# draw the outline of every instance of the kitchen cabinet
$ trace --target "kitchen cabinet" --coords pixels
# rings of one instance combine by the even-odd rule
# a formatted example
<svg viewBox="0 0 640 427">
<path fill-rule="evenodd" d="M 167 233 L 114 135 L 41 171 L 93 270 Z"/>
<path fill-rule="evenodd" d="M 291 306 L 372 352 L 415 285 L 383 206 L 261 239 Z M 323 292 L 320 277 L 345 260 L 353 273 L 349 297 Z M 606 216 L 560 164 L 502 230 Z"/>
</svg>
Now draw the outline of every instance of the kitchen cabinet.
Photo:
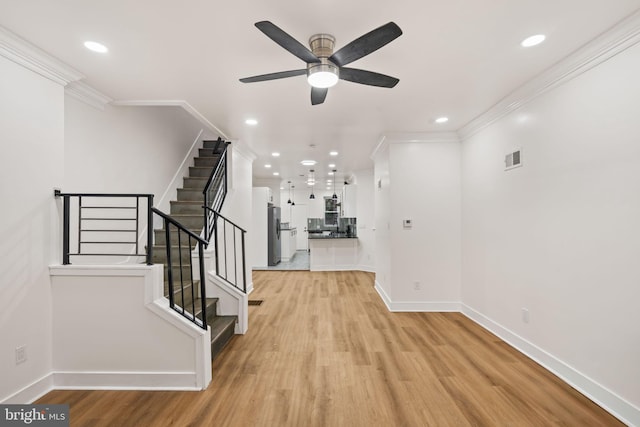
<svg viewBox="0 0 640 427">
<path fill-rule="evenodd" d="M 357 204 L 357 185 L 344 185 L 342 192 L 341 213 L 341 217 L 345 217 L 356 218 L 357 216 L 356 208 Z"/>
<path fill-rule="evenodd" d="M 325 208 L 324 217 L 324 226 L 337 226 L 338 222 L 338 217 L 339 213 L 338 208 L 339 208 L 338 203 L 338 198 L 334 199 L 331 197 L 324 197 Z"/>
<path fill-rule="evenodd" d="M 281 229 L 281 258 L 282 262 L 286 262 L 290 261 L 294 257 L 296 253 L 297 243 L 297 228 L 285 228 Z"/>
</svg>

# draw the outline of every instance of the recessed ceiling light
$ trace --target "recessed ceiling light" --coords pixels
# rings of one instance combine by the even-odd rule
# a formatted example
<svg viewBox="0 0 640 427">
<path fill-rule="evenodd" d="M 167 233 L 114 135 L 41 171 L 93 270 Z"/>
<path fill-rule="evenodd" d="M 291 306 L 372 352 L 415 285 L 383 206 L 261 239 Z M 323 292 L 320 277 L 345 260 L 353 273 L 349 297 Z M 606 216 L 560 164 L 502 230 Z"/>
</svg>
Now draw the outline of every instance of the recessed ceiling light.
<svg viewBox="0 0 640 427">
<path fill-rule="evenodd" d="M 267 168 L 271 168 L 272 167 L 271 164 L 265 164 L 264 167 Z"/>
<path fill-rule="evenodd" d="M 541 34 L 537 34 L 539 35 L 534 35 L 527 38 L 521 42 L 521 46 L 526 47 L 531 47 L 539 44 L 543 42 L 546 38 L 546 36 Z"/>
<path fill-rule="evenodd" d="M 328 167 L 330 168 L 334 168 L 337 166 L 334 164 L 329 164 Z"/>
<path fill-rule="evenodd" d="M 312 166 L 316 164 L 317 162 L 314 160 L 305 160 L 301 161 L 301 164 L 305 166 Z"/>
<path fill-rule="evenodd" d="M 328 172 L 328 175 L 334 175 L 334 172 Z"/>
<path fill-rule="evenodd" d="M 279 157 L 280 155 L 280 153 L 278 152 L 273 152 L 272 155 L 274 157 Z"/>
<path fill-rule="evenodd" d="M 280 190 L 284 190 L 285 188 L 284 187 L 280 187 Z"/>
<path fill-rule="evenodd" d="M 247 125 L 254 126 L 258 124 L 258 121 L 255 119 L 253 119 L 249 118 L 251 119 L 246 119 L 245 122 Z"/>
<path fill-rule="evenodd" d="M 337 156 L 338 154 L 338 152 L 336 151 L 332 151 L 328 153 L 332 156 Z"/>
<path fill-rule="evenodd" d="M 449 120 L 448 117 L 440 117 L 436 119 L 435 122 L 439 124 L 445 123 Z"/>
<path fill-rule="evenodd" d="M 328 187 L 327 185 L 326 190 L 331 190 L 331 187 Z"/>
<path fill-rule="evenodd" d="M 279 172 L 273 172 L 274 177 L 275 176 L 279 176 Z"/>
<path fill-rule="evenodd" d="M 85 43 L 84 41 L 84 46 L 88 49 L 92 51 L 100 53 L 104 53 L 108 52 L 108 48 L 104 45 L 100 43 L 92 41 L 86 41 Z"/>
</svg>

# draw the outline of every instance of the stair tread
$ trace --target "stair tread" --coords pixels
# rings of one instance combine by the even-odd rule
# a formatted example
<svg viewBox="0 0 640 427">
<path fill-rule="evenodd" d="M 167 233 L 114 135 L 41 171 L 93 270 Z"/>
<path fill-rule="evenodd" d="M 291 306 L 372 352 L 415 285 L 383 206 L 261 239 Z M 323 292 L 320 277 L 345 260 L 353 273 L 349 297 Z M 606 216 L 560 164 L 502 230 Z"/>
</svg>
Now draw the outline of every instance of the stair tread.
<svg viewBox="0 0 640 427">
<path fill-rule="evenodd" d="M 237 320 L 237 316 L 216 316 L 210 324 L 211 328 L 211 342 L 216 341 L 223 333 L 227 328 L 234 327 Z"/>
</svg>

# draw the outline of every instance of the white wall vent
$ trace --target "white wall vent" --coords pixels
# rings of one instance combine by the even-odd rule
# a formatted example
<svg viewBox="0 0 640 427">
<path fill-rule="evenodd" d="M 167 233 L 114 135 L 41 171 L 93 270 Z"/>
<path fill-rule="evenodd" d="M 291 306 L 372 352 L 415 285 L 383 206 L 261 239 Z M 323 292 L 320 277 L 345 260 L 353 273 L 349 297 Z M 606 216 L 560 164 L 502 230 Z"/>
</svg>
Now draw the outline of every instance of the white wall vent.
<svg viewBox="0 0 640 427">
<path fill-rule="evenodd" d="M 505 170 L 510 170 L 522 166 L 522 160 L 521 149 L 518 149 L 505 155 Z"/>
</svg>

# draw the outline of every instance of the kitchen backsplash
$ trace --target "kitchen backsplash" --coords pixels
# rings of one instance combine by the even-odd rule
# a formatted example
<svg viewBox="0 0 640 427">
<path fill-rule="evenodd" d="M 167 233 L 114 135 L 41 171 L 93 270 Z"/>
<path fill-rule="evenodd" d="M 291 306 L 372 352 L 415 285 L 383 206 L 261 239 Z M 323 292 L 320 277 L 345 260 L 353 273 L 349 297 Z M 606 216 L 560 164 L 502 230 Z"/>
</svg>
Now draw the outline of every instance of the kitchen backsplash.
<svg viewBox="0 0 640 427">
<path fill-rule="evenodd" d="M 338 225 L 325 225 L 323 218 L 308 218 L 307 226 L 307 230 L 311 233 L 319 233 L 325 231 L 329 231 L 342 233 L 346 233 L 354 237 L 357 235 L 357 229 L 356 218 L 343 217 L 338 219 Z"/>
</svg>

